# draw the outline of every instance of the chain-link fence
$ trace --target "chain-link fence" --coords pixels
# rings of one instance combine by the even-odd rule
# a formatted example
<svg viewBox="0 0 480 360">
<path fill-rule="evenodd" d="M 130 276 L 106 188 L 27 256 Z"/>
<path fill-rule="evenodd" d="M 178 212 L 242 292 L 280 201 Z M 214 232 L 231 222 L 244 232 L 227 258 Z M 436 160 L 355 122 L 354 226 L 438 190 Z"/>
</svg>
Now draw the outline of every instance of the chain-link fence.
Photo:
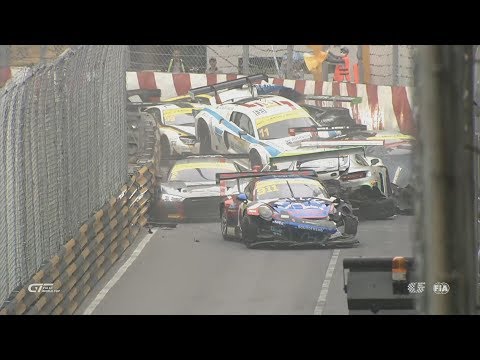
<svg viewBox="0 0 480 360">
<path fill-rule="evenodd" d="M 265 73 L 273 77 L 292 79 L 304 79 L 311 80 L 315 77 L 309 70 L 304 60 L 304 54 L 313 54 L 313 49 L 306 45 L 162 45 L 154 46 L 130 45 L 131 57 L 130 70 L 136 71 L 145 70 L 178 73 L 182 72 L 199 73 L 244 74 Z M 360 63 L 370 70 L 370 83 L 380 85 L 413 85 L 413 45 L 372 45 L 368 47 L 368 59 L 365 59 L 364 46 L 358 45 L 322 45 L 323 52 L 327 50 L 336 55 L 340 55 L 340 49 L 346 47 L 349 51 L 351 82 L 355 81 L 353 75 L 355 71 L 363 72 L 363 67 L 355 68 Z M 323 81 L 333 81 L 336 64 L 324 64 L 323 69 Z M 363 73 L 358 77 L 363 80 Z"/>
<path fill-rule="evenodd" d="M 77 46 L 48 65 L 38 65 L 13 77 L 0 92 L 0 183 L 2 187 L 0 194 L 1 211 L 0 216 L 0 303 L 39 269 L 43 262 L 51 258 L 88 217 L 108 200 L 127 179 L 126 97 L 125 72 L 128 61 L 128 52 L 126 46 Z"/>
<path fill-rule="evenodd" d="M 370 45 L 370 83 L 380 85 L 390 85 L 413 86 L 414 81 L 413 77 L 414 55 L 414 46 L 410 45 Z"/>
<path fill-rule="evenodd" d="M 312 51 L 305 45 L 173 45 L 143 46 L 139 45 L 130 46 L 131 56 L 130 70 L 136 71 L 143 70 L 152 70 L 176 73 L 182 72 L 197 73 L 244 74 L 266 73 L 271 76 L 285 78 L 298 78 L 313 79 L 307 68 L 303 59 L 303 54 Z"/>
</svg>

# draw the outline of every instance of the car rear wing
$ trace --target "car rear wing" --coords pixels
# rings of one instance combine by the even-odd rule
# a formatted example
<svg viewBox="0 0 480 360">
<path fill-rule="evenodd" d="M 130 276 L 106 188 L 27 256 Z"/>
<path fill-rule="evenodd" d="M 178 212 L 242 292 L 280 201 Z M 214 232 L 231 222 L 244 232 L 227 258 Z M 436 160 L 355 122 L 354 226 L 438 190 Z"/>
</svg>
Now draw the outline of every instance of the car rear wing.
<svg viewBox="0 0 480 360">
<path fill-rule="evenodd" d="M 247 83 L 252 90 L 253 88 L 253 82 L 268 81 L 268 76 L 264 74 L 257 74 L 240 78 L 226 81 L 210 85 L 190 89 L 188 93 L 193 101 L 197 95 L 214 93 L 218 104 L 221 102 L 218 96 L 218 91 L 239 88 L 240 88 Z"/>
<path fill-rule="evenodd" d="M 298 171 L 260 171 L 262 172 L 255 171 L 251 171 L 231 173 L 216 173 L 216 183 L 218 184 L 222 181 L 228 180 L 232 180 L 250 178 L 255 178 L 269 176 L 287 177 L 292 176 L 301 176 L 316 177 L 317 175 L 314 170 L 302 170 Z"/>
<path fill-rule="evenodd" d="M 353 104 L 359 104 L 363 101 L 361 97 L 338 96 L 324 95 L 305 95 L 305 100 L 327 101 L 345 102 L 349 102 Z"/>
<path fill-rule="evenodd" d="M 282 155 L 270 158 L 269 162 L 270 166 L 274 166 L 275 164 L 282 163 L 299 161 L 304 162 L 315 160 L 332 158 L 336 158 L 353 154 L 364 154 L 364 150 L 363 147 L 352 147 L 350 148 L 346 148 L 340 149 L 319 151 L 315 151 L 298 154 L 286 155 Z"/>
<path fill-rule="evenodd" d="M 385 146 L 385 140 L 320 140 L 318 141 L 309 141 L 301 142 L 302 147 L 331 147 L 352 146 Z"/>
<path fill-rule="evenodd" d="M 162 159 L 163 160 L 174 160 L 195 159 L 233 159 L 231 160 L 238 159 L 249 159 L 249 154 L 223 154 L 221 155 L 171 155 Z M 193 135 L 190 135 L 186 136 L 182 136 L 180 137 L 189 138 L 197 138 Z"/>
<path fill-rule="evenodd" d="M 292 127 L 288 129 L 289 136 L 294 136 L 298 133 L 309 132 L 319 132 L 340 131 L 343 133 L 358 131 L 367 131 L 367 126 L 363 124 L 358 124 L 356 125 L 334 126 L 320 126 L 298 127 Z"/>
</svg>

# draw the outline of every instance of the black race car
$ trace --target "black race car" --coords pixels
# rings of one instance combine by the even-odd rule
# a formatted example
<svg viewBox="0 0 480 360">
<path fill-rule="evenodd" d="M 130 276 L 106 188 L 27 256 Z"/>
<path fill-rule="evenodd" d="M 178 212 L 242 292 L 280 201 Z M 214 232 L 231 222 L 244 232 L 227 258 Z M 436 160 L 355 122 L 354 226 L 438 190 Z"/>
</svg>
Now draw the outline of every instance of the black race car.
<svg viewBox="0 0 480 360">
<path fill-rule="evenodd" d="M 218 206 L 227 195 L 236 190 L 235 182 L 227 181 L 216 184 L 216 173 L 236 173 L 243 168 L 232 158 L 226 158 L 220 155 L 205 156 L 190 156 L 176 161 L 170 169 L 166 177 L 156 189 L 154 201 L 150 208 L 149 220 L 151 225 L 175 223 L 187 221 L 197 221 L 218 219 Z"/>
<path fill-rule="evenodd" d="M 339 199 L 331 198 L 313 170 L 305 171 L 284 171 L 242 172 L 234 174 L 217 174 L 217 183 L 227 180 L 251 178 L 242 193 L 229 195 L 220 206 L 221 230 L 224 239 L 241 239 L 248 248 L 254 247 L 285 245 L 289 247 L 316 246 L 324 248 L 339 247 L 353 247 L 359 243 L 356 238 L 358 219 L 354 216 L 351 205 Z"/>
</svg>

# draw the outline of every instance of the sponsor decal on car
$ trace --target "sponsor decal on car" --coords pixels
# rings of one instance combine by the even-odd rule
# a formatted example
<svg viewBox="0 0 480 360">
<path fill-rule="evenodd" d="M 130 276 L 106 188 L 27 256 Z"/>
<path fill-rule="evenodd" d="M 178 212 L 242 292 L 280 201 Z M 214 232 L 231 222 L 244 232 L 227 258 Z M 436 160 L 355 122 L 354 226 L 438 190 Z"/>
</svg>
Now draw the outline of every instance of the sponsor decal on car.
<svg viewBox="0 0 480 360">
<path fill-rule="evenodd" d="M 297 118 L 305 117 L 309 117 L 308 113 L 306 113 L 306 111 L 302 109 L 296 109 L 298 110 L 288 111 L 277 114 L 261 117 L 256 120 L 256 123 L 257 129 L 267 126 L 271 124 L 286 120 Z"/>
</svg>

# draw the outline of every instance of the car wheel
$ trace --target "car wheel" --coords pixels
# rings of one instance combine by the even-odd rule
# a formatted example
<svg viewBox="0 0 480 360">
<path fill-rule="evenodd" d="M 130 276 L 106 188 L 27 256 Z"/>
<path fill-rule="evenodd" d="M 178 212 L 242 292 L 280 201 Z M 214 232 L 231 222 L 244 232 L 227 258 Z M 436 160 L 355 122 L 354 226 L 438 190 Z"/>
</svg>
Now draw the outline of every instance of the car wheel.
<svg viewBox="0 0 480 360">
<path fill-rule="evenodd" d="M 257 238 L 258 230 L 258 226 L 255 218 L 254 218 L 250 216 L 244 216 L 242 220 L 242 238 L 243 242 L 247 248 L 251 248 L 252 244 L 256 242 Z"/>
<path fill-rule="evenodd" d="M 224 240 L 229 240 L 233 238 L 227 234 L 227 213 L 226 209 L 223 209 L 222 213 L 221 222 L 221 230 L 222 236 Z"/>
<path fill-rule="evenodd" d="M 201 155 L 207 155 L 211 153 L 212 151 L 210 134 L 209 133 L 208 127 L 203 122 L 200 127 L 199 132 L 200 148 L 199 150 Z"/>
<path fill-rule="evenodd" d="M 351 235 L 355 235 L 357 234 L 358 222 L 358 218 L 350 214 L 346 215 L 345 214 L 343 218 L 344 226 L 344 234 Z"/>
<path fill-rule="evenodd" d="M 387 198 L 374 201 L 369 201 L 362 203 L 359 207 L 359 216 L 367 220 L 382 220 L 392 218 L 395 214 L 395 203 L 394 199 L 390 198 Z"/>
<path fill-rule="evenodd" d="M 252 151 L 249 155 L 250 165 L 251 169 L 254 169 L 255 166 L 260 166 L 260 168 L 263 168 L 262 160 L 260 156 L 257 151 Z"/>
<path fill-rule="evenodd" d="M 161 159 L 163 159 L 164 160 L 169 158 L 171 154 L 170 145 L 168 140 L 164 138 L 162 138 L 160 144 L 160 151 Z"/>
</svg>

